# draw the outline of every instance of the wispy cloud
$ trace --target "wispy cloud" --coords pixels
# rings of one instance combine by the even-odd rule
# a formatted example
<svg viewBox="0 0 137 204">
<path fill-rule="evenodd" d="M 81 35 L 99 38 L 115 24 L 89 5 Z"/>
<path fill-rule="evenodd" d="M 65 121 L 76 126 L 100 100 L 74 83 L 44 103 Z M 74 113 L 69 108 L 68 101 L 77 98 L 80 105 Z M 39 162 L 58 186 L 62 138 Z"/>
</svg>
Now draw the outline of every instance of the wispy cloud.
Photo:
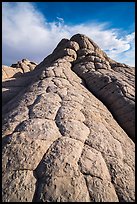
<svg viewBox="0 0 137 204">
<path fill-rule="evenodd" d="M 3 64 L 9 65 L 23 58 L 27 58 L 37 62 L 41 62 L 47 55 L 51 53 L 58 43 L 62 38 L 69 38 L 76 33 L 80 33 L 85 34 L 96 42 L 109 56 L 117 61 L 125 63 L 134 66 L 135 60 L 135 36 L 133 32 L 127 35 L 121 35 L 121 31 L 117 29 L 107 29 L 106 24 L 88 23 L 75 25 L 71 26 L 66 24 L 62 18 L 57 17 L 57 21 L 53 22 L 48 22 L 46 18 L 28 2 L 22 2 L 12 3 L 2 2 L 2 46 Z"/>
<path fill-rule="evenodd" d="M 64 23 L 64 19 L 59 17 L 55 17 L 62 23 Z"/>
</svg>

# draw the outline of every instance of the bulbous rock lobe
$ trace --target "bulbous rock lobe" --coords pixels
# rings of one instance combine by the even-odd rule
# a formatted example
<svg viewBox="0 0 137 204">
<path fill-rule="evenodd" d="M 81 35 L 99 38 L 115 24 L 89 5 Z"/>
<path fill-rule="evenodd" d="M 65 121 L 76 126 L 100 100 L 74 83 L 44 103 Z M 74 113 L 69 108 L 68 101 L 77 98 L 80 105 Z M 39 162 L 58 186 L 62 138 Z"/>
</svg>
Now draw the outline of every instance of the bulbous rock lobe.
<svg viewBox="0 0 137 204">
<path fill-rule="evenodd" d="M 74 201 L 97 202 L 135 202 L 135 147 L 134 143 L 116 121 L 111 114 L 112 111 L 120 113 L 118 118 L 123 118 L 129 114 L 127 110 L 132 109 L 130 117 L 133 118 L 134 108 L 134 104 L 132 98 L 134 99 L 134 73 L 133 69 L 123 64 L 115 62 L 107 57 L 94 42 L 85 36 L 79 34 L 74 36 L 69 40 L 65 39 L 61 41 L 51 55 L 44 59 L 32 72 L 21 74 L 26 76 L 26 83 L 25 91 L 11 100 L 4 107 L 5 111 L 2 130 L 3 130 L 3 189 L 3 202 L 24 202 L 28 201 L 32 202 L 70 202 Z M 122 85 L 127 85 L 128 93 L 125 89 Z M 111 108 L 111 102 L 113 105 L 110 112 L 106 107 Z M 131 120 L 127 120 L 128 128 Z M 108 102 L 105 107 L 105 101 Z"/>
</svg>

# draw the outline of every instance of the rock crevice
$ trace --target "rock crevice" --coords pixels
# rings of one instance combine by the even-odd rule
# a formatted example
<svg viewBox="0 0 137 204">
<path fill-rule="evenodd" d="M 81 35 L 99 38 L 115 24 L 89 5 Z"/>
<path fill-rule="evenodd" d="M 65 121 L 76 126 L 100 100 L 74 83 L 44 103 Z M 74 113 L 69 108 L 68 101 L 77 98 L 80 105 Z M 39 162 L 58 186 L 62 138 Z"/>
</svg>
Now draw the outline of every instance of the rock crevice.
<svg viewBox="0 0 137 204">
<path fill-rule="evenodd" d="M 105 202 L 131 202 L 135 201 L 135 164 L 134 160 L 135 154 L 134 135 L 134 69 L 122 63 L 118 63 L 111 59 L 90 39 L 83 35 L 78 34 L 69 39 L 63 39 L 57 46 L 51 55 L 46 58 L 29 73 L 25 73 L 20 76 L 21 81 L 19 83 L 26 88 L 20 93 L 16 93 L 14 99 L 6 99 L 7 103 L 3 107 L 3 147 L 2 151 L 3 193 L 3 202 Z M 27 80 L 33 78 L 24 86 L 23 83 Z"/>
</svg>

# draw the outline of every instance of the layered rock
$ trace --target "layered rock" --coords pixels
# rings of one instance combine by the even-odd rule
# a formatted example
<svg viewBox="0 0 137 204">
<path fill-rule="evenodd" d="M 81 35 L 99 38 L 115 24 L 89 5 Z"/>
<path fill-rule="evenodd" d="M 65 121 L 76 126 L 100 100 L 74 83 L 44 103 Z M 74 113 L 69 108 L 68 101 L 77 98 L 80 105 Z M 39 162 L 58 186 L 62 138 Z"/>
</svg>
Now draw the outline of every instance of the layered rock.
<svg viewBox="0 0 137 204">
<path fill-rule="evenodd" d="M 37 64 L 26 59 L 22 59 L 22 60 L 17 62 L 16 64 L 12 64 L 10 67 L 8 66 L 3 65 L 2 68 L 2 93 L 3 95 L 2 100 L 2 104 L 4 104 L 4 105 L 11 99 L 17 95 L 21 90 L 23 88 L 28 85 L 29 81 L 28 83 L 25 77 L 24 79 L 25 75 L 22 73 L 26 73 L 31 71 L 34 70 Z"/>
<path fill-rule="evenodd" d="M 36 68 L 37 63 L 29 61 L 28 59 L 22 59 L 22 60 L 17 62 L 16 64 L 12 64 L 10 67 L 3 65 L 2 68 L 2 81 L 6 79 L 8 79 L 12 77 L 16 77 L 20 76 L 23 72 L 24 73 L 34 70 L 35 66 Z"/>
<path fill-rule="evenodd" d="M 132 101 L 131 90 L 129 89 L 130 96 L 128 97 L 122 90 L 121 86 L 116 84 L 117 80 L 121 85 L 126 82 L 128 87 L 134 87 L 134 78 L 132 72 L 133 68 L 128 67 L 122 64 L 118 67 L 116 62 L 107 57 L 105 53 L 99 49 L 97 45 L 84 35 L 76 35 L 69 40 L 65 39 L 61 41 L 51 55 L 45 59 L 30 73 L 26 73 L 26 79 L 31 79 L 24 89 L 3 107 L 3 154 L 2 158 L 3 169 L 3 202 L 76 202 L 80 201 L 87 202 L 135 202 L 135 177 L 134 154 L 135 148 L 134 143 L 130 138 L 133 133 L 130 124 L 125 132 L 123 127 L 118 120 L 118 116 L 115 114 L 115 119 L 109 110 L 111 110 L 109 103 L 112 102 L 109 95 L 117 97 L 115 100 L 125 102 L 125 107 L 121 116 L 127 113 L 127 108 L 133 106 Z M 114 96 L 108 91 L 112 88 L 109 84 L 113 85 L 114 93 L 117 86 L 120 93 Z M 113 115 L 120 106 L 116 109 L 116 105 L 114 102 Z M 115 77 L 116 79 L 115 83 L 109 82 Z M 106 94 L 104 102 L 103 99 L 103 94 Z M 125 133 L 129 131 L 131 130 L 131 134 Z M 99 70 L 98 66 L 103 66 Z M 104 92 L 100 93 L 101 88 Z M 105 101 L 109 101 L 108 105 Z"/>
<path fill-rule="evenodd" d="M 89 90 L 106 105 L 121 126 L 134 141 L 135 139 L 135 68 L 121 63 L 116 62 L 107 57 L 103 51 L 101 51 L 99 47 L 92 41 L 88 38 L 83 35 L 75 35 L 70 39 L 79 43 L 81 49 L 77 51 L 78 57 L 74 64 L 72 70 L 76 72 L 85 82 Z"/>
</svg>

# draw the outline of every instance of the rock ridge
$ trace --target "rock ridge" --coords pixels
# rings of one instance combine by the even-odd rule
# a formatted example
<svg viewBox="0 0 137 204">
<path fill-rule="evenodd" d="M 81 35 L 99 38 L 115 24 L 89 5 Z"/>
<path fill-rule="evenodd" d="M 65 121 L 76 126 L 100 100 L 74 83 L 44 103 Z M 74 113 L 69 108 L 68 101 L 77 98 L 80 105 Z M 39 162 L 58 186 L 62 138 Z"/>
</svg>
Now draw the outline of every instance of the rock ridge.
<svg viewBox="0 0 137 204">
<path fill-rule="evenodd" d="M 135 166 L 134 159 L 135 155 L 134 134 L 134 107 L 135 103 L 134 96 L 134 69 L 124 64 L 115 62 L 108 57 L 94 42 L 84 35 L 78 34 L 69 39 L 64 39 L 60 42 L 51 55 L 46 58 L 30 72 L 21 75 L 20 81 L 15 79 L 16 84 L 18 82 L 25 88 L 14 99 L 10 99 L 3 107 L 3 149 L 2 162 L 3 166 L 2 170 L 3 176 L 3 202 L 76 202 L 80 201 L 87 202 L 135 202 Z M 116 121 L 111 113 L 115 114 Z M 30 82 L 24 85 L 26 80 Z M 112 111 L 108 111 L 107 106 Z"/>
</svg>

